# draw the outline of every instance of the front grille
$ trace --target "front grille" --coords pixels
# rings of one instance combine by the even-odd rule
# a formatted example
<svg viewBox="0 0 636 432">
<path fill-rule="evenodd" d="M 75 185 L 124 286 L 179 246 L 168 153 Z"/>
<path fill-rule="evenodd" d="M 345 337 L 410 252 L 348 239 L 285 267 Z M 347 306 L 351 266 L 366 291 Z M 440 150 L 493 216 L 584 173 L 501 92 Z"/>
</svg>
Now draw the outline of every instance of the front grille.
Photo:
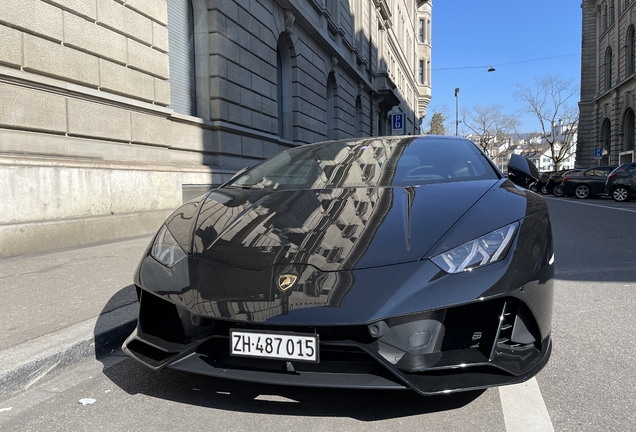
<svg viewBox="0 0 636 432">
<path fill-rule="evenodd" d="M 351 373 L 360 374 L 377 373 L 386 374 L 386 370 L 374 359 L 368 354 L 354 345 L 335 345 L 323 342 L 321 331 L 320 358 L 320 363 L 297 362 L 263 358 L 252 358 L 240 356 L 229 356 L 230 343 L 228 337 L 214 337 L 199 346 L 196 352 L 207 357 L 206 361 L 213 363 L 214 367 L 219 368 L 244 369 L 266 372 L 306 372 L 339 373 Z"/>
<path fill-rule="evenodd" d="M 218 320 L 212 320 L 214 327 L 214 334 L 221 336 L 229 336 L 230 329 L 250 330 L 271 331 L 275 332 L 279 331 L 303 333 L 313 334 L 318 333 L 320 337 L 320 342 L 350 340 L 355 341 L 363 344 L 372 343 L 374 339 L 370 335 L 366 325 L 340 326 L 302 326 L 250 323 L 241 323 Z"/>
</svg>

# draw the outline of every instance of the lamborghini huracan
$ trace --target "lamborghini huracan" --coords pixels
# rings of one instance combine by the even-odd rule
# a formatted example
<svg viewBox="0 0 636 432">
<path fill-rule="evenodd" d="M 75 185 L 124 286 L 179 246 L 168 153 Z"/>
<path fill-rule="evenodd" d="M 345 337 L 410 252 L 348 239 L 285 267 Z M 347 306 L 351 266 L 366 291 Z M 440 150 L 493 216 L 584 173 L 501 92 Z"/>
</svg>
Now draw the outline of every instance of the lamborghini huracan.
<svg viewBox="0 0 636 432">
<path fill-rule="evenodd" d="M 425 395 L 471 390 L 522 382 L 539 373 L 550 357 L 554 262 L 551 225 L 547 205 L 541 196 L 517 185 L 535 182 L 539 172 L 522 156 L 513 155 L 506 177 L 477 146 L 465 138 L 437 136 L 410 136 L 340 140 L 294 147 L 237 174 L 226 183 L 181 206 L 165 220 L 143 256 L 134 277 L 140 307 L 137 327 L 122 346 L 127 354 L 154 370 L 169 368 L 223 378 L 282 385 L 343 388 L 410 389 Z"/>
</svg>

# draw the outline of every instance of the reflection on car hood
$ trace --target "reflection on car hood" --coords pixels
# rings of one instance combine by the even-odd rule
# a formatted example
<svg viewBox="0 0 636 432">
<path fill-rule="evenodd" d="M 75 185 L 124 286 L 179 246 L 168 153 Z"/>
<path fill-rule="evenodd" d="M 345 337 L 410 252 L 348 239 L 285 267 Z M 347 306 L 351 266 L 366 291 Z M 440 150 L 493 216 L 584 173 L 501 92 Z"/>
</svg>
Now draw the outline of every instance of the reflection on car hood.
<svg viewBox="0 0 636 432">
<path fill-rule="evenodd" d="M 286 264 L 311 265 L 322 271 L 334 271 L 358 269 L 414 261 L 421 258 L 497 181 L 479 181 L 445 183 L 399 188 L 358 188 L 315 190 L 288 190 L 282 191 L 223 188 L 211 192 L 202 206 L 194 236 L 193 257 L 244 269 L 261 270 L 274 265 Z"/>
</svg>

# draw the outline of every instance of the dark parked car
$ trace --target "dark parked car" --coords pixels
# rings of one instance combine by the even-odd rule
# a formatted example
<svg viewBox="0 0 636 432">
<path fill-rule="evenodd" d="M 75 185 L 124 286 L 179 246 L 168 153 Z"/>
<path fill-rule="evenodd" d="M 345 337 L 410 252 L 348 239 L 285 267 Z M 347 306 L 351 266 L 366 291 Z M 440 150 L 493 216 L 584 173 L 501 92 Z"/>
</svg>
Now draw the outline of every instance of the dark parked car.
<svg viewBox="0 0 636 432">
<path fill-rule="evenodd" d="M 574 196 L 580 199 L 584 199 L 605 194 L 605 184 L 607 177 L 616 167 L 614 166 L 600 166 L 596 167 L 590 168 L 577 172 L 564 174 L 561 186 L 561 190 L 565 196 Z"/>
<path fill-rule="evenodd" d="M 422 394 L 439 394 L 527 381 L 545 366 L 550 356 L 554 266 L 551 224 L 545 199 L 512 183 L 473 142 L 457 137 L 420 136 L 345 140 L 299 146 L 279 154 L 238 175 L 220 187 L 178 208 L 164 223 L 144 254 L 134 278 L 140 306 L 137 327 L 122 346 L 126 353 L 153 370 L 170 368 L 223 378 L 282 385 L 386 389 L 410 388 Z M 518 179 L 525 167 L 514 154 L 510 164 Z"/>
<path fill-rule="evenodd" d="M 605 186 L 605 192 L 612 197 L 615 201 L 620 202 L 629 201 L 636 193 L 636 163 L 627 163 L 621 165 L 610 173 L 607 178 Z"/>
<path fill-rule="evenodd" d="M 563 193 L 560 187 L 562 183 L 564 175 L 569 174 L 575 173 L 581 171 L 580 169 L 573 169 L 569 170 L 561 170 L 556 172 L 550 176 L 546 185 L 546 190 L 548 194 L 552 194 L 557 197 L 562 197 Z"/>
<path fill-rule="evenodd" d="M 543 194 L 548 194 L 546 187 L 548 180 L 551 175 L 555 173 L 555 171 L 546 171 L 541 173 L 538 179 L 534 184 L 530 185 L 530 189 L 536 192 L 539 192 Z"/>
</svg>

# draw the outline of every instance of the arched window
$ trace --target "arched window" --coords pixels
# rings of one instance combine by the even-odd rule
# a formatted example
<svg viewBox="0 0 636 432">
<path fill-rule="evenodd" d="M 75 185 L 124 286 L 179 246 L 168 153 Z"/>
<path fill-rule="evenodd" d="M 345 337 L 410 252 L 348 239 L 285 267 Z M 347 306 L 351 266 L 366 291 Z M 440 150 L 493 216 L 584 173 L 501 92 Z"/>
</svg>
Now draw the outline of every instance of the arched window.
<svg viewBox="0 0 636 432">
<path fill-rule="evenodd" d="M 607 91 L 611 89 L 613 80 L 613 57 L 612 48 L 608 47 L 605 53 L 605 66 L 604 64 L 605 72 L 605 90 Z"/>
<path fill-rule="evenodd" d="M 603 158 L 608 160 L 611 150 L 611 123 L 609 119 L 605 119 L 602 125 L 601 132 L 602 138 Z"/>
<path fill-rule="evenodd" d="M 336 84 L 335 75 L 332 73 L 330 73 L 327 80 L 327 89 L 326 106 L 327 136 L 327 140 L 336 139 L 335 127 L 336 97 Z"/>
<path fill-rule="evenodd" d="M 628 75 L 633 75 L 636 71 L 636 33 L 634 30 L 634 26 L 630 26 L 628 30 L 627 37 L 627 45 L 628 49 L 627 58 L 628 65 L 627 66 L 627 71 Z"/>
<path fill-rule="evenodd" d="M 278 134 L 281 139 L 292 140 L 292 93 L 291 89 L 292 85 L 291 70 L 291 56 L 284 35 L 279 38 L 277 49 L 277 97 L 278 119 Z"/>
<path fill-rule="evenodd" d="M 178 113 L 190 115 L 196 115 L 196 89 L 195 66 L 194 31 L 194 17 L 192 4 L 190 0 L 170 0 L 168 4 L 168 36 L 169 50 L 168 55 L 169 59 L 170 85 L 171 108 Z"/>
<path fill-rule="evenodd" d="M 625 114 L 624 123 L 624 151 L 634 150 L 635 148 L 636 125 L 634 112 L 630 107 Z"/>
</svg>

